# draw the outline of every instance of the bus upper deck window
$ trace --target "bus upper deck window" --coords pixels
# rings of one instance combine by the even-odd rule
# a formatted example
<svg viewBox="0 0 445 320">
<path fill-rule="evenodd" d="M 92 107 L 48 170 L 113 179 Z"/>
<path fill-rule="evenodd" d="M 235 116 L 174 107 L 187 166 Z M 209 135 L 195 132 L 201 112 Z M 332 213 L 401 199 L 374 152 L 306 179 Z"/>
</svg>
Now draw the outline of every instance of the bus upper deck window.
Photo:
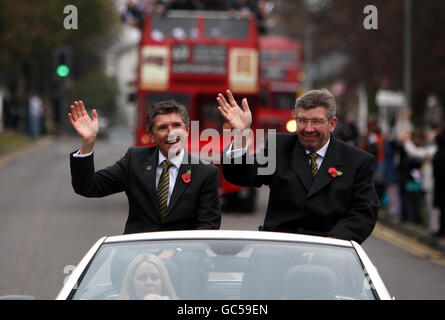
<svg viewBox="0 0 445 320">
<path fill-rule="evenodd" d="M 218 37 L 225 38 L 244 39 L 248 38 L 249 28 L 249 24 L 247 19 L 212 19 L 210 18 L 205 20 L 205 36 L 209 38 L 214 38 Z"/>
</svg>

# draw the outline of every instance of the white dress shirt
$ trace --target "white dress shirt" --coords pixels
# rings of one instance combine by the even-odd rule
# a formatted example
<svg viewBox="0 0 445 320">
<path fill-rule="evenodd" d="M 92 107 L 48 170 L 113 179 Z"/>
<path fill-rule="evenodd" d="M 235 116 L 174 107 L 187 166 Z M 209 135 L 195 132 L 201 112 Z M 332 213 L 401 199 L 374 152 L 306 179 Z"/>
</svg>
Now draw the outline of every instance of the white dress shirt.
<svg viewBox="0 0 445 320">
<path fill-rule="evenodd" d="M 226 153 L 226 157 L 235 158 L 237 158 L 242 156 L 247 153 L 248 148 L 247 146 L 241 149 L 232 150 L 233 146 L 233 142 L 232 142 Z M 319 170 L 327 151 L 330 142 L 330 138 L 327 143 L 320 149 L 316 152 L 318 156 L 316 160 L 317 166 Z M 307 155 L 312 151 L 305 149 Z M 310 159 L 308 156 L 308 162 L 310 165 Z"/>
<path fill-rule="evenodd" d="M 88 157 L 89 156 L 93 154 L 93 152 L 85 154 L 80 154 L 79 151 L 80 153 L 80 149 L 75 153 L 74 152 L 73 157 L 80 158 Z"/>
<path fill-rule="evenodd" d="M 316 160 L 317 166 L 319 170 L 320 168 L 320 167 L 326 154 L 330 141 L 330 138 L 327 143 L 320 149 L 317 151 L 316 152 L 318 156 Z M 306 154 L 307 155 L 312 152 L 306 149 L 305 148 Z M 309 160 L 308 161 L 310 165 L 310 158 L 308 157 Z"/>
</svg>

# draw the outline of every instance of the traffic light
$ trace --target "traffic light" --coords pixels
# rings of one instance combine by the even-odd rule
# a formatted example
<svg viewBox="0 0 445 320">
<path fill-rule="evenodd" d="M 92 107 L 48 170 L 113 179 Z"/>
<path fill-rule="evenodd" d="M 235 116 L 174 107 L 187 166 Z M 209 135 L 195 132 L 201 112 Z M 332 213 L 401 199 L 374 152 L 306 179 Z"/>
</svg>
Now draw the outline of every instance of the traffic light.
<svg viewBox="0 0 445 320">
<path fill-rule="evenodd" d="M 65 79 L 71 76 L 73 71 L 72 68 L 72 52 L 71 48 L 65 46 L 63 47 L 59 47 L 54 50 L 53 55 L 53 72 L 54 76 L 58 79 Z"/>
</svg>

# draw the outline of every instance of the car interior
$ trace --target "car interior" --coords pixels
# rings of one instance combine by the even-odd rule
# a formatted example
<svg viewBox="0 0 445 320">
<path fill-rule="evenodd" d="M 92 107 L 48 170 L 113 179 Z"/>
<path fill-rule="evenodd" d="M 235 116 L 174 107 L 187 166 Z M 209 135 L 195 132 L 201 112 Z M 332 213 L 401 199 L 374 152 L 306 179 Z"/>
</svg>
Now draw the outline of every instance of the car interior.
<svg viewBox="0 0 445 320">
<path fill-rule="evenodd" d="M 312 299 L 333 300 L 377 299 L 359 259 L 353 248 L 342 248 L 311 245 L 276 244 L 268 242 L 202 240 L 195 242 L 191 241 L 151 244 L 142 243 L 135 245 L 124 244 L 120 245 L 104 246 L 96 256 L 70 296 L 73 299 L 102 299 L 111 300 L 118 299 L 126 271 L 132 260 L 143 251 L 159 254 L 163 251 L 174 248 L 174 255 L 167 259 L 162 259 L 174 288 L 179 299 L 196 300 L 288 300 Z"/>
</svg>

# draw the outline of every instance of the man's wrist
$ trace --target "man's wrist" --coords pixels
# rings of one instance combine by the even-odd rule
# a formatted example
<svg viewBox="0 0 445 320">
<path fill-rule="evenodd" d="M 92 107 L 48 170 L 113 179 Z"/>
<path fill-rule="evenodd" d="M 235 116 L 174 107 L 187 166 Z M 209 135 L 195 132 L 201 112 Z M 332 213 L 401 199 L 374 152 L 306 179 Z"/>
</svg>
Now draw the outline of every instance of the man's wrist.
<svg viewBox="0 0 445 320">
<path fill-rule="evenodd" d="M 92 152 L 93 150 L 96 139 L 96 137 L 92 138 L 84 139 L 82 139 L 81 147 L 79 151 L 79 154 L 88 154 Z"/>
<path fill-rule="evenodd" d="M 234 138 L 233 141 L 235 148 L 235 149 L 239 149 L 244 148 L 248 145 L 248 136 L 250 133 L 250 126 L 242 131 L 238 129 L 233 130 L 233 134 Z"/>
</svg>

